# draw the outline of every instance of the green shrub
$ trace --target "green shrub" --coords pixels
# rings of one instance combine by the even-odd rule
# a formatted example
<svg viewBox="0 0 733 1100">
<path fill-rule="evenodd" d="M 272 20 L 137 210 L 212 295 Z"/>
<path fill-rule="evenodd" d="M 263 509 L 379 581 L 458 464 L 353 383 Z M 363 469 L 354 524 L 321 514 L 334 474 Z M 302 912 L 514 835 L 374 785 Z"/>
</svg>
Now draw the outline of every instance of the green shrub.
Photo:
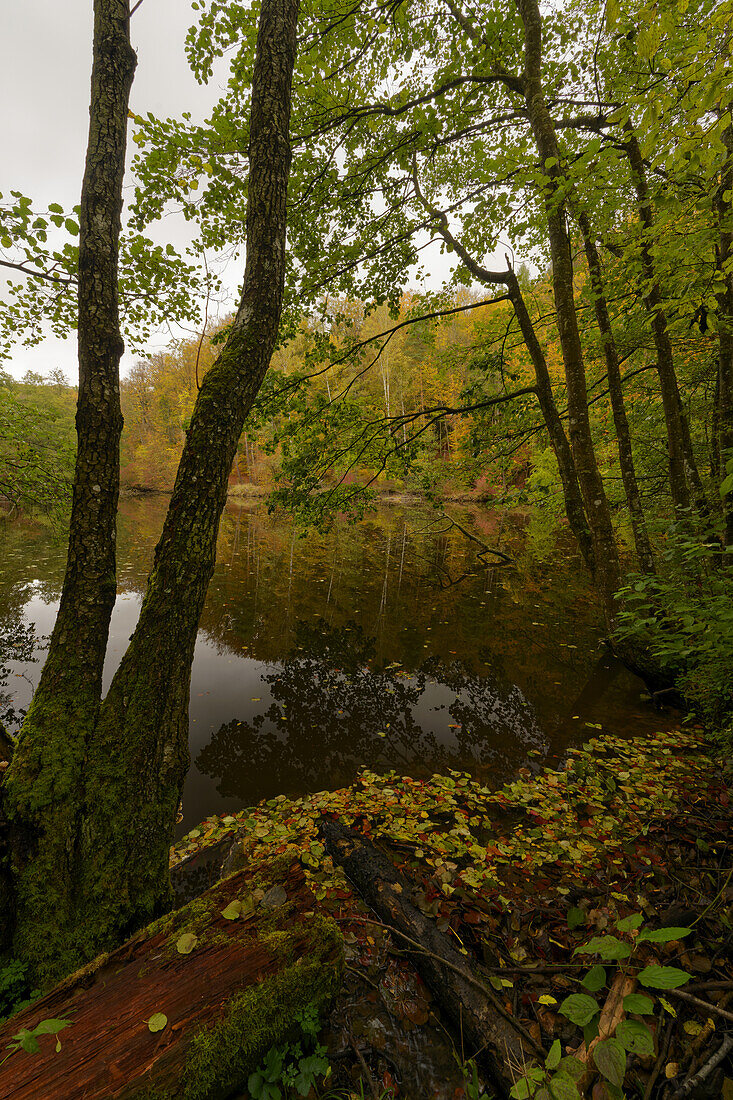
<svg viewBox="0 0 733 1100">
<path fill-rule="evenodd" d="M 663 558 L 659 576 L 632 575 L 618 594 L 620 605 L 614 637 L 623 642 L 628 640 L 645 647 L 672 679 L 687 704 L 708 726 L 718 728 L 733 712 L 733 546 L 722 550 L 717 543 L 702 541 L 673 529 Z"/>
</svg>

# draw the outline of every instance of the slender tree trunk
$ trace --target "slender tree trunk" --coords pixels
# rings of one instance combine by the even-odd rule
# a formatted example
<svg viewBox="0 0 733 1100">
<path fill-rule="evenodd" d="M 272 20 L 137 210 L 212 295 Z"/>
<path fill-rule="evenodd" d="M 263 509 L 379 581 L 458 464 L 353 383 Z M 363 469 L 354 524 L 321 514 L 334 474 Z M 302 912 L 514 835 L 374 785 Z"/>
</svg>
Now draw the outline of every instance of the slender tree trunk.
<svg viewBox="0 0 733 1100">
<path fill-rule="evenodd" d="M 580 212 L 578 218 L 590 274 L 596 318 L 602 342 L 607 371 L 609 391 L 618 445 L 619 461 L 622 479 L 630 514 L 638 563 L 643 572 L 653 575 L 656 571 L 654 559 L 649 539 L 634 466 L 630 432 L 626 413 L 617 348 L 613 334 L 605 293 L 600 260 L 586 212 Z"/>
<path fill-rule="evenodd" d="M 122 424 L 119 394 L 119 363 L 123 348 L 118 319 L 117 268 L 129 94 L 137 61 L 129 41 L 129 0 L 95 0 L 89 141 L 81 198 L 78 286 L 79 391 L 76 421 L 78 440 L 67 564 L 59 610 L 42 676 L 21 733 L 4 790 L 5 809 L 11 825 L 12 867 L 15 897 L 15 952 L 35 964 L 53 955 L 64 968 L 65 938 L 74 922 L 74 855 L 83 789 L 83 771 L 88 741 L 98 714 L 109 622 L 116 595 L 116 515 L 119 487 L 119 443 Z"/>
<path fill-rule="evenodd" d="M 494 286 L 501 285 L 505 286 L 533 364 L 537 384 L 536 392 L 553 450 L 557 460 L 563 489 L 566 514 L 571 528 L 578 542 L 584 560 L 594 577 L 596 568 L 595 548 L 583 501 L 574 459 L 555 403 L 546 359 L 527 308 L 516 274 L 510 266 L 503 272 L 491 272 L 478 263 L 450 231 L 447 216 L 430 205 L 420 191 L 416 164 L 413 164 L 413 178 L 416 195 L 424 207 L 438 221 L 438 231 L 453 249 L 471 274 L 484 285 Z"/>
<path fill-rule="evenodd" d="M 733 126 L 729 125 L 722 136 L 728 153 L 715 196 L 715 206 L 718 222 L 717 266 L 723 280 L 723 289 L 717 294 L 719 343 L 717 386 L 717 453 L 719 457 L 720 477 L 726 478 L 726 464 L 733 460 L 733 274 L 729 268 L 733 259 L 733 203 L 730 196 L 733 191 Z M 733 546 L 733 490 L 723 496 L 724 528 L 725 546 Z"/>
<path fill-rule="evenodd" d="M 558 466 L 563 489 L 565 511 L 571 529 L 577 539 L 584 561 L 594 576 L 596 568 L 596 560 L 593 541 L 578 479 L 578 475 L 572 452 L 553 396 L 550 376 L 544 352 L 538 338 L 515 274 L 510 271 L 507 283 L 507 288 L 524 341 L 532 360 L 535 374 L 538 400 Z"/>
<path fill-rule="evenodd" d="M 683 511 L 691 506 L 691 492 L 696 506 L 703 515 L 707 512 L 707 504 L 694 457 L 689 430 L 680 395 L 674 364 L 673 350 L 669 334 L 666 316 L 661 306 L 662 296 L 656 276 L 650 245 L 654 230 L 654 216 L 643 161 L 636 137 L 630 123 L 625 125 L 626 141 L 625 145 L 637 200 L 639 220 L 642 232 L 640 246 L 640 254 L 644 286 L 642 297 L 649 316 L 656 351 L 657 365 L 667 436 L 671 496 L 676 510 Z"/>
<path fill-rule="evenodd" d="M 595 560 L 595 581 L 602 597 L 607 618 L 612 617 L 614 594 L 620 583 L 618 555 L 608 502 L 596 459 L 588 414 L 586 376 L 575 305 L 571 244 L 566 227 L 562 192 L 565 179 L 560 163 L 560 152 L 551 116 L 546 103 L 542 81 L 542 21 L 537 0 L 515 0 L 524 28 L 525 53 L 524 58 L 523 93 L 530 125 L 548 183 L 544 194 L 552 268 L 554 300 L 567 387 L 570 443 L 592 537 Z"/>
<path fill-rule="evenodd" d="M 190 672 L 199 620 L 215 560 L 217 533 L 226 498 L 227 480 L 243 425 L 269 365 L 277 334 L 285 273 L 286 200 L 290 163 L 289 127 L 292 72 L 295 58 L 298 0 L 262 0 L 253 82 L 249 156 L 250 170 L 247 212 L 247 258 L 242 297 L 231 333 L 217 361 L 204 378 L 190 422 L 170 504 L 135 632 L 108 692 L 88 748 L 88 789 L 91 795 L 81 830 L 80 913 L 89 928 L 89 949 L 100 950 L 170 905 L 168 856 L 181 789 L 188 766 L 188 708 Z"/>
</svg>

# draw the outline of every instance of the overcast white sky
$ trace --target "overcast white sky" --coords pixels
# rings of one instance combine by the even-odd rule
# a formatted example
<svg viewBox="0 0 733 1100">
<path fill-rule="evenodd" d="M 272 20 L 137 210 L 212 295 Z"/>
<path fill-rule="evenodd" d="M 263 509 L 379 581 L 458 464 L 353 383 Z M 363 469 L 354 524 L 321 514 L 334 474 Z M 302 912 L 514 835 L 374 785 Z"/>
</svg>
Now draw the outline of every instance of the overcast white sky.
<svg viewBox="0 0 733 1100">
<path fill-rule="evenodd" d="M 91 64 L 92 0 L 0 0 L 0 102 L 4 105 L 0 119 L 0 193 L 16 189 L 30 196 L 40 209 L 55 201 L 70 209 L 79 201 L 87 135 Z M 189 109 L 195 117 L 205 117 L 220 91 L 216 83 L 209 87 L 198 86 L 188 68 L 183 47 L 186 32 L 193 20 L 189 0 L 146 0 L 132 18 L 132 39 L 139 57 L 130 105 L 134 112 L 173 115 Z M 18 376 L 30 368 L 43 374 L 60 366 L 71 380 L 76 380 L 76 343 L 73 334 L 66 342 L 50 338 L 35 349 L 18 348 L 9 369 Z M 161 341 L 168 342 L 170 334 L 161 334 Z M 179 229 L 178 236 L 183 241 L 185 231 Z"/>
<path fill-rule="evenodd" d="M 16 189 L 31 197 L 38 209 L 56 201 L 68 209 L 78 203 L 86 147 L 91 66 L 92 0 L 0 0 L 0 150 L 0 193 Z M 220 92 L 220 81 L 202 88 L 189 72 L 183 47 L 186 33 L 193 20 L 189 0 L 145 0 L 132 19 L 132 40 L 139 57 L 130 106 L 134 112 L 177 116 L 188 109 L 195 119 L 205 118 Z M 50 337 L 41 345 L 32 349 L 18 348 L 11 363 L 2 365 L 18 377 L 30 369 L 45 374 L 59 366 L 73 383 L 77 379 L 76 342 L 73 334 L 65 342 Z M 448 276 L 449 262 L 432 248 L 435 285 Z M 166 219 L 165 236 L 181 247 L 186 240 L 185 228 Z M 171 333 L 161 333 L 158 347 L 168 344 Z M 124 371 L 133 360 L 126 356 L 122 366 Z M 232 284 L 236 284 L 239 273 L 231 272 Z"/>
</svg>

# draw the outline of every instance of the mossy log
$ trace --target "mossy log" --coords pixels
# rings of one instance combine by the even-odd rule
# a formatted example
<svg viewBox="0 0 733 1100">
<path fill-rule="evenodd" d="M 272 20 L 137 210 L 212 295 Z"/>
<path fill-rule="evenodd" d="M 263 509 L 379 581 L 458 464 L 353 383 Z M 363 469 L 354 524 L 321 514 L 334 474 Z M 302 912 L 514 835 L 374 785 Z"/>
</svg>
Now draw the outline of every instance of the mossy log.
<svg viewBox="0 0 733 1100">
<path fill-rule="evenodd" d="M 295 1014 L 309 1006 L 324 1009 L 338 990 L 343 965 L 340 933 L 332 922 L 316 912 L 317 903 L 305 884 L 301 866 L 287 859 L 254 874 L 245 870 L 234 874 L 185 907 L 152 924 L 111 953 L 98 958 L 6 1023 L 0 1030 L 0 1053 L 22 1028 L 33 1029 L 43 1020 L 69 1019 L 69 1026 L 60 1033 L 62 1049 L 56 1054 L 54 1035 L 40 1035 L 40 1051 L 32 1054 L 16 1049 L 0 1068 L 1 1100 L 111 1100 L 223 1100 L 241 1087 L 272 1045 L 276 1045 L 293 1027 Z M 147 1023 L 158 1013 L 168 1018 L 163 1030 L 151 1031 Z M 242 913 L 233 920 L 222 913 L 236 901 L 242 902 Z"/>
<path fill-rule="evenodd" d="M 355 889 L 381 920 L 424 948 L 416 951 L 397 936 L 396 942 L 412 953 L 411 958 L 454 1032 L 466 1058 L 476 1056 L 500 1095 L 507 1096 L 512 1086 L 543 1052 L 520 1023 L 514 1019 L 491 988 L 489 976 L 480 966 L 454 948 L 447 936 L 411 902 L 412 885 L 400 875 L 391 861 L 368 840 L 339 823 L 324 819 L 319 829 L 330 855 L 342 867 Z"/>
</svg>

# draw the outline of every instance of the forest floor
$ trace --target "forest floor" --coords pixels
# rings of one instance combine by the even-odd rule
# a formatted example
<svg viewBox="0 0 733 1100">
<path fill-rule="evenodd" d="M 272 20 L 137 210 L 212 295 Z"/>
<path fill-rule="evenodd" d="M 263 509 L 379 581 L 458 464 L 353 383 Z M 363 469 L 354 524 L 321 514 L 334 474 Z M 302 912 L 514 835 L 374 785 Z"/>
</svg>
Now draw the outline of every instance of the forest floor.
<svg viewBox="0 0 733 1100">
<path fill-rule="evenodd" d="M 413 899 L 464 952 L 481 962 L 506 1011 L 522 1022 L 548 1054 L 548 1068 L 517 1088 L 520 1098 L 552 1081 L 551 1096 L 572 1097 L 575 1078 L 594 1100 L 622 1095 L 646 1097 L 733 1098 L 733 1014 L 726 1006 L 733 997 L 732 925 L 733 879 L 733 794 L 729 777 L 698 730 L 680 730 L 634 740 L 595 734 L 581 749 L 570 750 L 559 769 L 544 768 L 533 761 L 511 782 L 493 791 L 465 773 L 452 772 L 425 780 L 363 772 L 351 787 L 292 800 L 282 796 L 236 814 L 209 818 L 174 845 L 170 864 L 180 872 L 236 839 L 241 858 L 256 866 L 286 851 L 301 858 L 317 899 L 342 927 L 347 957 L 347 978 L 325 1034 L 333 1071 L 329 1087 L 343 1087 L 342 1095 L 453 1100 L 483 1096 L 470 1052 L 447 1029 L 419 973 L 420 951 L 373 917 L 324 850 L 317 831 L 322 816 L 335 817 L 372 839 L 414 885 Z"/>
</svg>

